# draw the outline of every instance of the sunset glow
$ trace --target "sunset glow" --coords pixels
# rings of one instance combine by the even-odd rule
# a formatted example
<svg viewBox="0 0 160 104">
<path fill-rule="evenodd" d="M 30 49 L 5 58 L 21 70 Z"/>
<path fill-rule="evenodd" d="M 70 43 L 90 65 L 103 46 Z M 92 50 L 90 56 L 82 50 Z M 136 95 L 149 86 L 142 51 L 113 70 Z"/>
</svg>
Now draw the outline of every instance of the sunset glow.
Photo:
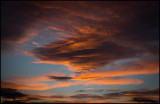
<svg viewBox="0 0 160 104">
<path fill-rule="evenodd" d="M 1 102 L 6 103 L 65 103 L 159 103 L 159 1 L 1 1 L 1 50 Z"/>
</svg>

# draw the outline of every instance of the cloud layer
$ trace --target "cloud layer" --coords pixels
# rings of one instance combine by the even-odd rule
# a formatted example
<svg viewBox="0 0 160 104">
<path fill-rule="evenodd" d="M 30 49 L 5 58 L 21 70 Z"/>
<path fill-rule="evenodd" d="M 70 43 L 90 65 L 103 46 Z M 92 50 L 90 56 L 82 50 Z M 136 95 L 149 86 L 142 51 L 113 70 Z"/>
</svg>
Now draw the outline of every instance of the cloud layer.
<svg viewBox="0 0 160 104">
<path fill-rule="evenodd" d="M 124 1 L 119 2 L 119 1 L 114 2 L 110 1 L 77 1 L 79 2 L 71 1 L 51 1 L 47 2 L 43 1 L 19 1 L 15 2 L 9 1 L 3 1 L 1 7 L 2 11 L 1 18 L 2 31 L 1 36 L 2 52 L 10 52 L 23 47 L 24 43 L 27 44 L 25 48 L 31 48 L 29 42 L 36 47 L 31 50 L 24 51 L 29 55 L 36 58 L 36 61 L 31 63 L 39 63 L 60 64 L 68 66 L 69 70 L 75 72 L 74 74 L 67 76 L 63 73 L 53 73 L 30 77 L 19 77 L 7 80 L 1 82 L 3 88 L 9 88 L 41 91 L 54 88 L 67 87 L 75 85 L 82 85 L 86 86 L 93 85 L 129 85 L 146 83 L 142 81 L 144 80 L 127 78 L 129 76 L 133 75 L 154 74 L 159 73 L 159 8 L 159 1 L 149 1 L 151 2 L 144 1 L 136 2 L 132 1 L 128 2 Z M 82 102 L 114 102 L 116 97 L 117 101 L 140 102 L 157 102 L 157 96 L 158 89 L 153 90 L 135 91 L 124 91 L 112 93 L 107 93 L 103 95 L 85 94 L 78 94 L 66 96 L 58 95 L 47 97 L 37 96 L 35 99 L 48 99 L 55 102 L 81 102 L 77 99 L 82 99 Z M 33 96 L 29 98 L 34 100 Z M 83 90 L 78 92 L 84 92 Z"/>
<path fill-rule="evenodd" d="M 44 8 L 48 7 L 49 9 L 58 8 L 62 11 L 72 13 L 68 15 L 65 15 L 71 17 L 73 22 L 69 23 L 70 19 L 66 22 L 64 22 L 67 19 L 65 17 L 63 21 L 66 26 L 70 25 L 70 29 L 69 29 L 72 34 L 67 38 L 62 39 L 56 42 L 51 43 L 42 47 L 37 48 L 32 51 L 32 54 L 36 56 L 39 60 L 34 63 L 53 63 L 58 64 L 56 63 L 63 64 L 69 66 L 71 70 L 86 72 L 93 71 L 100 67 L 102 67 L 114 61 L 123 59 L 132 58 L 138 57 L 146 55 L 158 55 L 158 23 L 157 25 L 158 17 L 158 6 L 156 2 L 152 2 L 150 5 L 148 2 L 142 2 L 139 4 L 132 2 L 121 2 L 120 4 L 111 2 L 103 2 L 107 5 L 113 4 L 108 7 L 103 5 L 99 5 L 103 3 L 97 1 L 98 5 L 94 5 L 94 2 L 90 4 L 86 2 L 82 2 L 76 6 L 82 5 L 82 9 L 78 10 L 74 10 L 75 7 L 69 8 L 63 7 L 62 8 L 58 1 L 57 3 L 56 7 L 46 4 L 48 6 L 42 6 Z M 91 18 L 85 15 L 91 11 L 87 6 L 92 6 L 94 14 L 101 15 L 101 19 L 95 15 Z M 69 33 L 68 32 L 62 24 L 61 28 L 64 32 Z M 75 11 L 79 13 L 78 18 Z M 97 12 L 103 8 L 105 10 Z M 37 4 L 41 5 L 41 3 Z M 110 18 L 110 20 L 106 20 Z M 133 7 L 136 6 L 136 8 Z"/>
<path fill-rule="evenodd" d="M 12 101 L 9 103 L 14 102 L 10 99 L 13 99 L 13 95 L 15 100 L 15 101 L 20 102 L 34 103 L 35 102 L 48 100 L 48 104 L 49 102 L 52 103 L 83 103 L 81 102 L 86 103 L 115 103 L 115 99 L 117 103 L 122 101 L 136 103 L 140 103 L 144 102 L 151 103 L 158 103 L 159 101 L 158 97 L 159 93 L 159 89 L 142 90 L 128 91 L 121 91 L 112 93 L 102 94 L 104 95 L 88 94 L 77 94 L 71 95 L 65 96 L 67 95 L 61 95 L 57 94 L 48 96 L 41 95 L 29 94 L 25 94 L 15 89 L 9 88 L 1 88 L 2 92 L 1 97 L 7 101 Z"/>
</svg>

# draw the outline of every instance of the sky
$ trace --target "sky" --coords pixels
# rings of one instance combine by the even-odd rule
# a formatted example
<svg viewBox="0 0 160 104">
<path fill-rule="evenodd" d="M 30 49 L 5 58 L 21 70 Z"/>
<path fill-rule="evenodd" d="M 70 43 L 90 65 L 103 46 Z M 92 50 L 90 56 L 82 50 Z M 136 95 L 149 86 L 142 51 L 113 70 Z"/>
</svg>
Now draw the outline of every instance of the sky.
<svg viewBox="0 0 160 104">
<path fill-rule="evenodd" d="M 133 103 L 150 102 L 154 103 L 159 102 L 159 21 L 159 1 L 1 1 L 1 102 L 20 102 L 33 103 L 37 102 L 42 103 L 120 103 Z"/>
</svg>

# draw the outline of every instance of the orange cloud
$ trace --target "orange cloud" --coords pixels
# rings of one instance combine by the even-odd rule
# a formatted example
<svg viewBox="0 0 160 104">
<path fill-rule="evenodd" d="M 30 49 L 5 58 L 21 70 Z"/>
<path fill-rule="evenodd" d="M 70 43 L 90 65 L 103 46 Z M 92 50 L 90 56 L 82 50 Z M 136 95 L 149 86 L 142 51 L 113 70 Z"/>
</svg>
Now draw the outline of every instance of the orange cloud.
<svg viewBox="0 0 160 104">
<path fill-rule="evenodd" d="M 159 73 L 159 65 L 157 59 L 151 58 L 144 58 L 144 59 L 137 61 L 138 60 L 130 62 L 123 64 L 113 66 L 113 68 L 117 68 L 115 69 L 111 69 L 106 71 L 102 71 L 94 72 L 83 74 L 76 76 L 74 76 L 74 79 L 77 80 L 85 80 L 96 79 L 106 77 L 110 77 L 125 76 L 132 75 L 147 74 L 152 74 Z"/>
<path fill-rule="evenodd" d="M 140 99 L 142 100 L 149 102 L 152 101 L 158 102 L 159 100 L 159 90 L 157 87 L 156 89 L 146 90 L 123 91 L 112 93 L 107 93 L 102 95 L 86 94 L 82 94 L 66 95 L 52 94 L 54 95 L 43 95 L 43 92 L 40 92 L 39 95 L 35 94 L 25 94 L 24 93 L 25 97 L 15 99 L 17 100 L 15 101 L 23 101 L 23 100 L 31 103 L 36 102 L 43 101 L 53 103 L 78 103 L 82 102 L 89 103 L 107 103 L 105 102 L 112 103 L 126 102 L 130 101 L 129 102 L 133 101 L 134 98 L 145 98 L 145 99 Z M 8 101 L 12 101 L 12 99 L 7 99 Z M 148 99 L 148 101 L 146 100 L 147 101 L 144 100 L 146 99 Z M 134 103 L 136 101 L 135 99 Z"/>
<path fill-rule="evenodd" d="M 18 77 L 7 80 L 7 81 L 16 82 L 23 82 L 21 83 L 29 82 L 33 82 L 31 83 L 36 82 L 43 82 L 52 81 L 55 79 L 51 79 L 47 76 L 58 76 L 56 77 L 60 76 L 58 77 L 63 76 L 65 76 L 65 73 L 60 72 L 62 73 L 58 72 L 52 72 L 54 73 L 45 74 L 34 77 Z"/>
<path fill-rule="evenodd" d="M 155 8 L 158 6 L 154 2 L 150 4 L 149 9 L 155 12 L 148 12 L 147 8 L 143 10 L 141 7 L 145 7 L 145 5 L 149 5 L 147 2 L 141 2 L 138 6 L 136 2 L 127 3 L 127 2 L 93 2 L 79 2 L 78 4 L 74 2 L 59 2 L 51 2 L 50 3 L 44 2 L 35 2 L 31 5 L 35 5 L 45 11 L 42 17 L 44 18 L 41 21 L 47 24 L 47 28 L 52 29 L 58 31 L 62 31 L 66 33 L 72 33 L 71 35 L 63 39 L 56 42 L 51 42 L 51 43 L 40 48 L 37 48 L 32 51 L 33 55 L 39 59 L 35 63 L 43 63 L 63 64 L 70 67 L 70 70 L 74 71 L 89 72 L 95 70 L 117 60 L 130 58 L 134 58 L 136 56 L 142 56 L 145 54 L 151 55 L 155 53 L 151 50 L 158 47 L 147 44 L 150 42 L 157 41 L 157 35 L 150 35 L 145 33 L 150 33 L 151 29 L 151 24 L 157 24 L 156 18 L 158 20 L 156 16 L 158 12 Z M 149 20 L 155 20 L 150 23 Z M 131 13 L 133 15 L 125 15 Z M 41 14 L 41 12 L 37 11 L 38 13 Z M 138 8 L 134 8 L 135 5 Z M 138 10 L 141 13 L 137 13 Z M 53 16 L 49 14 L 55 14 Z M 92 9 L 90 12 L 90 7 Z M 51 11 L 46 11 L 46 9 Z M 148 15 L 147 17 L 144 15 Z M 145 31 L 148 30 L 148 32 Z M 157 52 L 157 50 L 154 51 Z"/>
<path fill-rule="evenodd" d="M 134 79 L 122 78 L 102 78 L 104 79 L 90 80 L 85 83 L 85 85 L 99 85 L 112 84 L 118 84 L 122 85 L 133 84 L 140 84 L 144 82 L 138 79 Z"/>
<path fill-rule="evenodd" d="M 68 87 L 69 86 L 82 84 L 83 83 L 79 81 L 71 82 L 66 81 L 68 82 L 60 82 L 54 83 L 51 85 L 39 83 L 25 83 L 23 84 L 19 83 L 15 83 L 2 81 L 1 83 L 1 87 L 4 88 L 10 88 L 19 89 L 34 90 L 41 90 L 39 91 L 44 90 L 55 88 L 64 87 Z"/>
<path fill-rule="evenodd" d="M 82 82 L 80 81 L 72 81 L 73 82 L 67 81 L 68 79 L 65 80 L 65 78 L 69 78 L 71 80 L 71 78 L 69 77 L 65 77 L 65 74 L 64 73 L 54 72 L 53 73 L 45 74 L 34 77 L 18 77 L 10 79 L 6 80 L 8 81 L 3 81 L 1 82 L 2 88 L 12 88 L 19 89 L 34 90 L 45 90 L 53 88 L 64 87 L 66 87 L 74 85 L 82 84 Z M 58 82 L 57 82 L 50 84 L 45 83 L 49 81 L 54 81 L 58 80 L 59 81 L 59 79 L 62 79 L 63 78 L 62 82 Z M 52 78 L 52 76 L 55 77 L 57 78 Z"/>
<path fill-rule="evenodd" d="M 2 81 L 2 88 L 12 88 L 19 89 L 34 90 L 45 90 L 54 88 L 65 87 L 76 85 L 82 84 L 82 82 L 80 81 L 72 81 L 72 77 L 66 77 L 64 73 L 54 72 L 53 73 L 45 74 L 34 77 L 18 77 L 6 80 L 7 81 Z M 51 84 L 45 83 L 49 81 L 52 81 L 53 83 Z M 55 81 L 62 81 L 60 82 L 54 82 Z"/>
<path fill-rule="evenodd" d="M 46 90 L 52 88 L 46 84 L 34 83 L 30 83 L 24 84 L 16 83 L 6 82 L 2 81 L 1 83 L 1 87 L 4 88 L 11 88 L 18 89 L 22 90 L 20 89 L 33 90 Z"/>
<path fill-rule="evenodd" d="M 77 76 L 75 76 L 75 80 L 85 80 L 96 79 L 104 77 L 109 77 L 124 76 L 132 75 L 145 74 L 152 74 L 159 73 L 159 70 L 153 70 L 147 69 L 149 70 L 144 69 L 142 70 L 113 70 L 101 72 L 93 73 L 84 74 Z"/>
<path fill-rule="evenodd" d="M 76 75 L 75 77 L 65 77 L 65 74 L 63 73 L 52 73 L 48 74 L 44 74 L 36 77 L 29 78 L 31 77 L 21 77 L 13 78 L 9 80 L 6 81 L 8 82 L 2 82 L 2 87 L 5 88 L 12 88 L 19 89 L 36 90 L 45 90 L 54 88 L 65 87 L 76 85 L 82 84 L 83 85 L 96 85 L 113 84 L 118 84 L 122 85 L 131 84 L 139 84 L 143 83 L 143 81 L 136 79 L 120 78 L 112 78 L 108 77 L 106 78 L 100 77 L 102 78 L 96 79 L 92 78 L 92 80 L 84 80 L 83 78 L 79 79 L 81 78 L 78 79 Z M 51 84 L 47 84 L 46 82 L 51 81 L 56 81 L 54 80 L 63 81 L 61 82 L 56 82 Z M 84 75 L 83 73 L 82 75 Z M 53 79 L 52 77 L 53 75 Z M 66 78 L 66 80 L 64 79 Z M 63 80 L 60 80 L 61 79 Z M 44 83 L 41 83 L 42 82 Z"/>
<path fill-rule="evenodd" d="M 29 53 L 25 53 L 31 56 L 37 57 L 38 59 L 35 63 L 41 63 L 62 64 L 69 67 L 73 71 L 83 72 L 81 74 L 73 77 L 72 82 L 62 82 L 54 83 L 50 85 L 39 82 L 43 82 L 52 81 L 45 75 L 41 75 L 36 77 L 30 78 L 17 78 L 10 80 L 11 82 L 2 82 L 2 86 L 7 88 L 11 87 L 19 89 L 44 90 L 52 88 L 63 87 L 67 87 L 73 85 L 83 84 L 85 85 L 96 84 L 100 85 L 107 84 L 139 84 L 143 82 L 143 81 L 137 79 L 119 78 L 113 78 L 119 76 L 123 76 L 145 74 L 153 74 L 159 72 L 159 64 L 157 59 L 154 60 L 155 56 L 158 57 L 158 46 L 156 42 L 159 42 L 157 32 L 159 28 L 158 22 L 158 6 L 159 6 L 157 2 L 106 2 L 97 1 L 89 2 L 65 2 L 57 1 L 53 2 L 17 2 L 12 4 L 9 2 L 3 2 L 2 9 L 6 11 L 2 13 L 2 42 L 5 48 L 11 44 L 17 44 L 25 42 L 32 39 L 37 36 L 39 31 L 36 30 L 37 27 L 48 28 L 43 30 L 48 30 L 62 31 L 65 33 L 72 33 L 61 40 L 54 42 L 52 42 L 47 45 L 34 49 Z M 137 57 L 142 60 L 115 66 L 105 71 L 100 71 L 99 68 L 100 68 L 115 62 L 115 61 L 125 59 L 134 58 Z M 146 56 L 153 57 L 153 60 L 147 59 L 142 58 Z M 27 5 L 22 8 L 16 5 Z M 33 42 L 33 44 L 38 45 L 37 43 Z M 27 8 L 31 6 L 33 8 Z M 17 83 L 12 83 L 12 81 Z"/>
</svg>

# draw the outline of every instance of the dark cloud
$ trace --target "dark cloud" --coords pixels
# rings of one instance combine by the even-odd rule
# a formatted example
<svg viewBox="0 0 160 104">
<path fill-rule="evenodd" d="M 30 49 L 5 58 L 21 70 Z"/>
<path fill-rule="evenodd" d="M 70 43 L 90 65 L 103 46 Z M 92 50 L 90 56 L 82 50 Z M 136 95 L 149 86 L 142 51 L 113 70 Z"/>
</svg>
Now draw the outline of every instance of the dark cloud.
<svg viewBox="0 0 160 104">
<path fill-rule="evenodd" d="M 54 76 L 47 76 L 51 79 L 52 79 L 60 81 L 64 81 L 71 80 L 73 78 L 71 77 L 66 77 Z"/>
<path fill-rule="evenodd" d="M 74 34 L 70 37 L 57 42 L 53 42 L 49 44 L 39 48 L 34 49 L 31 53 L 43 61 L 47 61 L 55 63 L 63 63 L 67 62 L 71 66 L 77 71 L 90 71 L 96 69 L 116 60 L 138 57 L 147 54 L 153 55 L 157 55 L 159 49 L 157 44 L 159 40 L 158 37 L 158 31 L 159 27 L 157 21 L 159 20 L 158 17 L 159 12 L 158 11 L 158 6 L 157 2 L 152 2 L 150 3 L 146 2 L 142 2 L 138 5 L 137 2 L 121 2 L 120 4 L 111 2 L 98 2 L 99 5 L 94 5 L 94 3 L 89 4 L 85 2 L 81 3 L 82 9 L 78 10 L 74 10 L 75 7 L 66 9 L 65 6 L 60 6 L 61 10 L 67 11 L 73 15 L 68 16 L 73 18 L 71 24 L 73 24 L 67 27 L 74 28 L 69 30 Z M 87 6 L 84 10 L 84 4 L 95 9 L 91 10 L 88 10 Z M 68 21 L 65 28 L 63 24 L 61 28 L 62 29 L 67 32 L 66 29 Z M 92 18 L 87 17 L 87 13 L 92 14 Z M 76 11 L 80 13 L 77 17 Z M 111 6 L 107 7 L 108 4 L 111 4 Z M 101 10 L 98 14 L 98 9 Z M 107 11 L 108 12 L 104 12 L 103 9 Z M 110 21 L 106 19 L 111 18 Z M 106 4 L 101 6 L 100 4 Z M 99 14 L 99 17 L 95 16 Z M 59 6 L 59 4 L 56 5 Z"/>
<path fill-rule="evenodd" d="M 33 21 L 35 21 L 34 15 L 36 15 L 33 13 L 39 9 L 36 6 L 30 5 L 26 2 L 18 2 L 6 1 L 2 1 L 1 8 L 1 43 L 3 47 L 5 47 L 7 48 L 1 48 L 5 51 L 9 50 L 13 48 L 17 47 L 17 43 L 20 43 L 25 41 L 29 39 L 28 38 L 34 37 L 33 30 L 35 30 L 34 23 Z M 10 45 L 12 47 L 6 47 L 6 46 Z"/>
<path fill-rule="evenodd" d="M 47 61 L 68 61 L 74 66 L 83 66 L 89 64 L 88 68 L 81 67 L 83 70 L 87 70 L 96 68 L 102 66 L 106 65 L 108 63 L 119 59 L 133 57 L 138 54 L 147 53 L 158 54 L 158 46 L 152 44 L 158 41 L 158 20 L 159 14 L 158 6 L 159 6 L 157 2 L 139 2 L 141 3 L 133 2 L 99 2 L 95 1 L 87 2 L 73 2 L 75 1 L 65 2 L 56 1 L 50 2 L 13 2 L 10 1 L 6 2 L 2 2 L 1 9 L 2 7 L 2 18 L 1 23 L 2 27 L 1 29 L 2 45 L 4 44 L 12 47 L 15 47 L 15 45 L 11 46 L 11 44 L 19 43 L 35 37 L 31 34 L 37 30 L 39 25 L 43 28 L 50 29 L 57 29 L 58 31 L 62 31 L 66 33 L 71 33 L 73 37 L 62 41 L 50 43 L 50 44 L 37 49 L 33 50 L 33 54 L 42 60 Z M 7 48 L 3 48 L 7 51 L 9 47 Z M 80 55 L 82 57 L 76 57 Z"/>
<path fill-rule="evenodd" d="M 28 101 L 31 100 L 42 100 L 40 98 L 32 97 L 27 97 L 26 101 L 27 99 Z"/>
<path fill-rule="evenodd" d="M 94 92 L 117 92 L 121 90 L 115 90 L 117 89 L 113 90 L 101 89 L 99 90 L 94 90 Z"/>
<path fill-rule="evenodd" d="M 54 95 L 49 97 L 53 98 L 66 98 L 66 96 L 60 95 Z"/>
<path fill-rule="evenodd" d="M 54 22 L 53 20 L 56 18 L 61 17 L 64 13 L 62 10 L 54 8 L 50 9 L 46 9 L 42 7 L 37 4 L 38 2 L 19 1 L 11 2 L 13 1 L 2 1 L 1 8 L 1 45 L 6 48 L 2 48 L 3 50 L 3 52 L 7 52 L 18 47 L 17 45 L 32 39 L 38 35 L 39 30 L 39 26 L 44 25 L 40 28 L 42 28 L 46 26 L 46 22 L 45 21 L 46 19 L 51 20 L 52 18 L 52 22 Z M 6 45 L 9 46 L 11 47 L 6 47 Z M 58 22 L 58 19 L 55 20 L 56 21 Z M 62 18 L 58 18 L 60 19 Z M 63 25 L 62 23 L 61 25 Z M 52 14 L 54 15 L 51 15 Z"/>
<path fill-rule="evenodd" d="M 118 92 L 122 90 L 114 89 L 116 90 L 112 89 L 114 90 L 103 89 L 99 89 L 101 90 L 96 90 L 93 92 Z"/>
<path fill-rule="evenodd" d="M 23 97 L 28 96 L 20 92 L 15 89 L 9 88 L 1 88 L 1 97 L 8 99 L 15 99 L 21 97 Z"/>
<path fill-rule="evenodd" d="M 159 89 L 145 90 L 126 91 L 121 91 L 113 93 L 108 93 L 103 95 L 87 94 L 78 94 L 67 96 L 63 95 L 59 95 L 43 96 L 39 95 L 25 94 L 22 93 L 17 90 L 10 88 L 2 88 L 1 91 L 1 97 L 6 99 L 6 102 L 3 103 L 9 103 L 9 101 L 7 99 L 19 98 L 23 97 L 25 99 L 18 99 L 12 102 L 16 102 L 25 103 L 29 101 L 29 102 L 33 103 L 39 100 L 40 101 L 42 101 L 41 104 L 43 101 L 43 99 L 52 99 L 52 103 L 73 103 L 80 102 L 84 100 L 84 102 L 88 103 L 88 101 L 86 101 L 86 99 L 102 101 L 110 101 L 114 103 L 115 101 L 113 100 L 117 100 L 122 98 L 126 100 L 127 101 L 137 102 L 142 103 L 146 103 L 150 102 L 153 103 L 157 103 L 159 102 L 158 97 L 159 99 Z M 68 99 L 72 99 L 72 101 L 68 101 Z M 45 101 L 44 103 L 46 103 Z M 59 100 L 60 99 L 62 100 Z M 81 100 L 78 100 L 79 99 Z"/>
<path fill-rule="evenodd" d="M 109 92 L 109 93 L 101 95 L 85 94 L 78 94 L 70 96 L 72 98 L 81 99 L 85 99 L 90 98 L 100 100 L 114 100 L 111 102 L 115 102 L 114 99 L 118 99 L 125 98 L 126 100 L 127 102 L 127 100 L 137 102 L 155 102 L 155 103 L 159 101 L 158 99 L 159 97 L 159 89 L 154 89 L 150 90 L 143 90 L 127 91 L 120 91 L 112 93 Z M 79 92 L 84 92 L 87 90 L 79 90 Z M 130 100 L 131 99 L 133 100 Z"/>
<path fill-rule="evenodd" d="M 25 94 L 16 89 L 8 88 L 1 88 L 1 96 L 3 99 L 3 103 L 10 103 L 8 104 L 15 103 L 27 103 L 28 102 L 33 103 L 37 101 L 43 100 L 43 98 L 54 98 L 52 99 L 56 98 L 54 99 L 59 98 L 66 98 L 66 96 L 60 95 L 46 96 L 36 95 L 32 94 L 34 95 L 30 94 Z M 13 101 L 10 101 L 10 99 L 13 99 Z M 22 98 L 23 99 L 18 99 L 18 98 Z M 56 100 L 55 101 L 56 103 Z"/>
<path fill-rule="evenodd" d="M 138 96 L 149 95 L 159 95 L 159 88 L 150 90 L 146 90 L 132 91 L 126 91 L 122 93 L 126 94 L 129 94 Z"/>
<path fill-rule="evenodd" d="M 131 100 L 132 101 L 140 103 L 157 103 L 159 102 L 153 99 L 140 97 L 136 97 Z"/>
<path fill-rule="evenodd" d="M 91 47 L 86 43 L 87 41 L 83 39 L 80 42 L 76 41 L 78 39 L 67 39 L 67 40 L 54 43 L 52 43 L 49 45 L 45 46 L 41 48 L 38 48 L 32 51 L 35 56 L 40 58 L 41 60 L 55 62 L 62 62 L 62 63 L 66 61 L 70 64 L 76 67 L 79 67 L 80 70 L 77 71 L 80 71 L 94 69 L 98 67 L 100 67 L 106 65 L 106 64 L 119 59 L 128 58 L 132 56 L 133 58 L 135 55 L 136 51 L 130 48 L 125 48 L 127 47 L 120 46 L 114 43 L 108 42 L 103 39 L 100 45 L 92 49 L 88 48 L 88 47 Z M 82 44 L 80 43 L 85 44 L 89 46 L 80 46 L 76 47 L 76 45 Z M 76 50 L 71 48 L 75 45 L 76 48 L 79 48 Z M 91 36 L 90 39 L 93 39 L 93 43 L 94 45 L 94 41 L 99 41 L 95 39 L 94 40 Z M 74 43 L 67 43 L 70 41 L 75 41 Z M 82 48 L 84 47 L 84 49 Z M 96 42 L 95 43 L 96 45 Z"/>
<path fill-rule="evenodd" d="M 28 104 L 20 101 L 5 101 L 1 103 L 4 104 L 16 104 L 14 103 L 21 104 Z"/>
<path fill-rule="evenodd" d="M 92 89 L 90 90 L 79 90 L 75 92 L 117 92 L 122 90 L 116 89 Z"/>
<path fill-rule="evenodd" d="M 87 92 L 87 90 L 77 90 L 79 91 L 75 91 L 78 92 Z"/>
<path fill-rule="evenodd" d="M 3 52 L 7 52 L 16 48 L 14 47 L 17 47 L 17 43 L 20 43 L 26 41 L 28 37 L 32 37 L 30 30 L 33 30 L 33 26 L 32 26 L 35 20 L 34 15 L 35 17 L 34 12 L 38 10 L 38 8 L 34 6 L 29 4 L 26 2 L 22 2 L 14 1 L 16 2 L 8 1 L 2 1 L 1 8 L 1 40 L 2 50 Z"/>
<path fill-rule="evenodd" d="M 104 97 L 99 95 L 86 94 L 77 94 L 69 97 L 73 98 L 82 99 L 90 98 L 99 99 Z"/>
<path fill-rule="evenodd" d="M 2 47 L 1 48 L 2 52 L 1 50 L 2 54 L 6 55 L 5 54 L 10 52 L 10 55 L 12 51 L 13 52 L 12 50 L 17 50 L 17 46 L 16 48 L 15 44 L 2 43 L 4 44 L 0 46 Z"/>
<path fill-rule="evenodd" d="M 132 17 L 131 21 L 124 25 L 127 25 L 121 28 L 121 30 L 122 30 L 120 34 L 116 35 L 113 40 L 115 39 L 116 42 L 119 42 L 119 44 L 122 44 L 126 46 L 132 47 L 136 49 L 138 48 L 140 49 L 141 47 L 141 51 L 146 52 L 144 53 L 158 54 L 158 49 L 159 33 L 159 23 L 158 25 L 159 19 L 159 9 L 157 9 L 159 6 L 160 5 L 156 2 L 143 2 L 142 4 L 138 5 L 135 6 L 138 7 L 133 10 L 136 12 L 131 12 L 131 15 L 135 14 Z M 133 44 L 134 42 L 134 46 Z M 157 44 L 154 44 L 155 43 Z"/>
<path fill-rule="evenodd" d="M 107 98 L 113 98 L 125 96 L 138 97 L 145 97 L 149 96 L 150 97 L 155 96 L 159 96 L 159 90 L 157 87 L 156 89 L 146 90 L 142 90 L 128 91 L 123 91 L 115 93 L 108 93 L 103 95 Z"/>
<path fill-rule="evenodd" d="M 124 96 L 123 95 L 123 93 L 119 92 L 117 93 L 112 93 L 104 94 L 104 97 L 108 99 L 114 99 L 120 97 Z"/>
</svg>

